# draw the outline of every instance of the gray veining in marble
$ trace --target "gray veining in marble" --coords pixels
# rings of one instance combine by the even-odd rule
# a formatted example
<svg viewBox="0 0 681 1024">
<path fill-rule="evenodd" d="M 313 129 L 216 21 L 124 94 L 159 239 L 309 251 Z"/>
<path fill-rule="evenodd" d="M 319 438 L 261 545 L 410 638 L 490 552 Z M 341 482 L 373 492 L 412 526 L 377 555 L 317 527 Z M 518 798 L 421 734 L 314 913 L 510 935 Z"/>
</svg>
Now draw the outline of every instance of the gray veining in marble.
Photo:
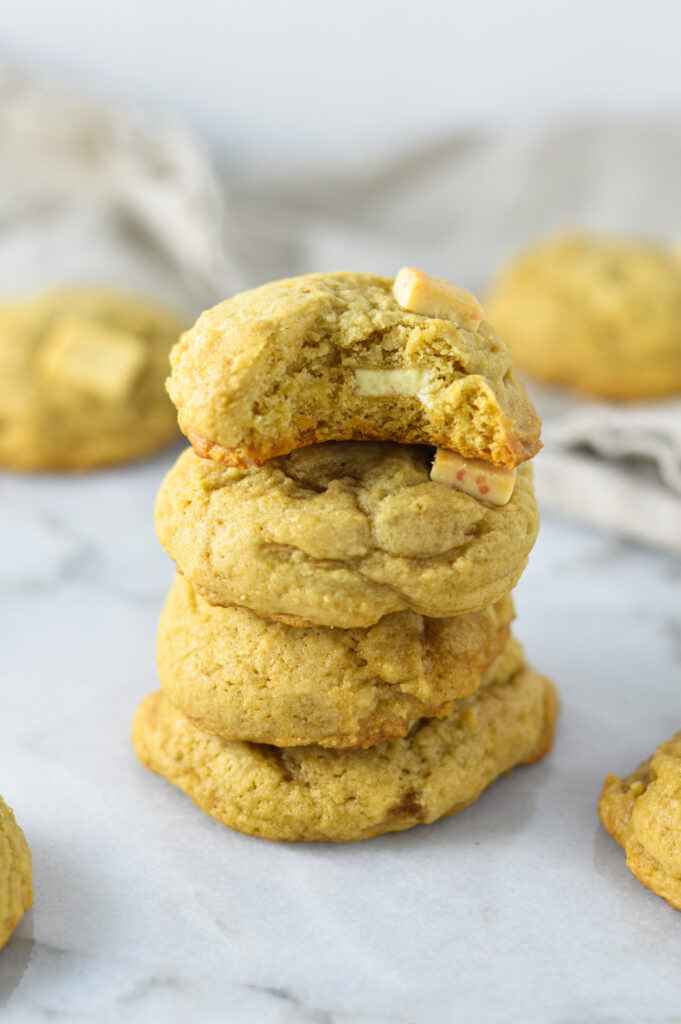
<svg viewBox="0 0 681 1024">
<path fill-rule="evenodd" d="M 637 884 L 595 815 L 596 800 L 606 771 L 627 772 L 678 726 L 681 655 L 681 564 L 673 558 L 545 517 L 540 538 L 517 592 L 518 630 L 534 665 L 556 678 L 564 701 L 555 750 L 543 763 L 503 778 L 463 814 L 432 826 L 351 846 L 273 844 L 232 833 L 199 812 L 184 796 L 138 765 L 127 737 L 136 702 L 155 685 L 155 623 L 174 570 L 154 538 L 152 499 L 173 452 L 143 465 L 77 477 L 0 475 L 0 791 L 15 808 L 33 849 L 36 904 L 0 957 L 0 1018 L 4 1024 L 165 1021 L 276 1024 L 427 1024 L 452 1022 L 548 1024 L 644 1022 L 654 1024 L 681 1020 L 681 917 Z"/>
</svg>

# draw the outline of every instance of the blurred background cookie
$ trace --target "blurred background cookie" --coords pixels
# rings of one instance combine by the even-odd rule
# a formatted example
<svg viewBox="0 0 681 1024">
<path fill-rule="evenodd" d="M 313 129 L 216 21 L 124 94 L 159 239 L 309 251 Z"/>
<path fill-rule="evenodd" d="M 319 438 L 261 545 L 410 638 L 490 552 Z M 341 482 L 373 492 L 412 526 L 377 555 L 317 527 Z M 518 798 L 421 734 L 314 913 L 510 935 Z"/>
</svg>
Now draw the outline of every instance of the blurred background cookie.
<svg viewBox="0 0 681 1024">
<path fill-rule="evenodd" d="M 164 390 L 169 351 L 185 325 L 179 315 L 159 304 L 123 292 L 77 287 L 25 297 L 0 307 L 0 463 L 16 469 L 51 469 L 80 470 L 138 459 L 168 444 L 177 435 L 176 414 Z"/>
<path fill-rule="evenodd" d="M 24 913 L 31 907 L 33 902 L 32 869 L 30 851 L 24 835 L 16 821 L 12 811 L 0 796 L 0 949 L 5 946 Z"/>
<path fill-rule="evenodd" d="M 503 339 L 510 345 L 518 365 L 540 381 L 563 386 L 584 394 L 618 400 L 652 398 L 681 392 L 681 266 L 677 254 L 655 242 L 573 235 L 549 239 L 518 255 L 500 276 L 487 299 L 487 314 Z"/>
</svg>

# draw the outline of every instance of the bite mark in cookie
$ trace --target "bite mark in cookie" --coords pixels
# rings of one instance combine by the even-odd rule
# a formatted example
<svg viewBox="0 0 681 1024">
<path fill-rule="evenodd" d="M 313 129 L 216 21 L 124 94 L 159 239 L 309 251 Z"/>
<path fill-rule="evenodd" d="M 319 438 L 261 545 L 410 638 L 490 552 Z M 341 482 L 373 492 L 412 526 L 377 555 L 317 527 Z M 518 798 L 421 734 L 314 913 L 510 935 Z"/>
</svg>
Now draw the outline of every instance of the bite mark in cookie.
<svg viewBox="0 0 681 1024">
<path fill-rule="evenodd" d="M 404 299 L 419 308 L 437 309 L 442 315 L 427 315 L 402 306 L 395 298 L 392 279 L 369 274 L 314 274 L 271 283 L 235 297 L 205 312 L 173 349 L 168 390 L 177 407 L 180 425 L 199 455 L 230 465 L 259 465 L 303 446 L 330 440 L 392 441 L 441 447 L 511 468 L 532 457 L 540 448 L 540 424 L 529 399 L 514 374 L 509 351 L 482 316 L 482 309 L 470 294 L 422 274 Z M 435 305 L 433 293 L 445 297 Z"/>
</svg>

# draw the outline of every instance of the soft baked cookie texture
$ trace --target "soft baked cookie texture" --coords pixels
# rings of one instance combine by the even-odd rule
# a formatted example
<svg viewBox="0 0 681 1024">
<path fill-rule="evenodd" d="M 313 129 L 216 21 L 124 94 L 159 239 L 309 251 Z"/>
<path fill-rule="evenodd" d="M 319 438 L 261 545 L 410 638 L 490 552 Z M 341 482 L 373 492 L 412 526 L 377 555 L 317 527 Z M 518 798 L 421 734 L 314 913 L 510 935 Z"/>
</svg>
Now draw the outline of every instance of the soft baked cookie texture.
<svg viewBox="0 0 681 1024">
<path fill-rule="evenodd" d="M 542 381 L 571 388 L 585 394 L 618 400 L 644 399 L 681 392 L 681 270 L 678 257 L 666 247 L 652 243 L 573 235 L 542 242 L 516 257 L 498 279 L 487 298 L 487 313 L 502 337 L 510 345 L 518 366 Z"/>
<path fill-rule="evenodd" d="M 330 442 L 293 451 L 252 470 L 225 467 L 185 450 L 164 480 L 155 502 L 158 537 L 183 574 L 211 604 L 237 604 L 293 625 L 368 627 L 388 613 L 407 610 L 438 618 L 478 611 L 496 602 L 514 587 L 525 566 L 539 527 L 530 466 L 520 467 L 512 497 L 506 506 L 496 508 L 429 478 L 432 450 L 415 446 L 381 443 Z"/>
<path fill-rule="evenodd" d="M 512 369 L 508 348 L 496 337 L 474 295 L 421 271 L 405 266 L 393 280 L 366 274 L 317 274 L 268 284 L 208 310 L 173 349 L 168 389 L 192 447 L 182 453 L 157 492 L 155 515 L 158 537 L 179 570 L 161 617 L 156 656 L 162 690 L 145 698 L 134 717 L 132 741 L 142 763 L 184 791 L 205 812 L 237 831 L 274 840 L 339 842 L 361 840 L 456 813 L 472 802 L 497 776 L 542 757 L 551 747 L 558 702 L 552 683 L 527 667 L 521 646 L 510 634 L 512 591 L 524 568 L 539 527 L 529 460 L 539 448 L 539 421 Z"/>
<path fill-rule="evenodd" d="M 327 750 L 319 746 L 285 747 L 222 740 L 195 727 L 160 691 L 147 696 L 138 709 L 133 724 L 133 743 L 141 762 L 187 793 L 199 807 L 219 821 L 239 831 L 276 840 L 341 842 L 359 840 L 433 821 L 459 811 L 475 800 L 494 779 L 518 765 L 537 761 L 551 748 L 558 701 L 552 682 L 523 667 L 508 680 L 491 685 L 462 700 L 449 718 L 416 722 L 408 736 L 363 750 Z"/>
<path fill-rule="evenodd" d="M 456 320 L 414 312 L 401 306 L 393 293 L 393 280 L 367 273 L 312 274 L 273 282 L 236 296 L 204 313 L 173 349 L 168 390 L 178 410 L 180 426 L 199 454 L 227 464 L 251 466 L 306 445 L 331 440 L 383 440 L 434 445 L 510 467 L 532 457 L 540 447 L 538 418 L 523 388 L 514 375 L 509 350 L 486 321 Z"/>
<path fill-rule="evenodd" d="M 449 716 L 457 699 L 465 697 L 494 676 L 490 666 L 506 647 L 510 648 L 503 666 L 510 676 L 509 658 L 520 659 L 519 645 L 508 640 L 513 605 L 510 595 L 483 611 L 452 618 L 427 619 L 412 612 L 393 612 L 368 629 L 296 628 L 272 621 L 240 607 L 214 607 L 203 600 L 183 577 L 178 577 L 169 595 L 159 624 L 157 660 L 161 685 L 168 698 L 198 726 L 226 738 L 288 746 L 315 744 L 338 748 L 366 747 L 405 735 L 414 718 Z"/>
<path fill-rule="evenodd" d="M 11 808 L 0 798 L 0 950 L 7 943 L 20 920 L 26 911 L 31 908 L 33 901 L 32 872 L 31 857 L 27 842 L 21 829 L 17 823 Z"/>
<path fill-rule="evenodd" d="M 625 780 L 609 774 L 605 780 L 598 807 L 600 818 L 607 831 L 625 851 L 627 865 L 639 882 L 664 898 L 674 909 L 681 910 L 681 731 L 664 743 Z"/>
<path fill-rule="evenodd" d="M 124 293 L 87 288 L 71 288 L 20 299 L 0 307 L 0 464 L 24 470 L 49 469 L 77 470 L 137 459 L 159 449 L 178 436 L 176 414 L 164 391 L 169 351 L 185 324 L 178 316 L 159 305 Z"/>
</svg>

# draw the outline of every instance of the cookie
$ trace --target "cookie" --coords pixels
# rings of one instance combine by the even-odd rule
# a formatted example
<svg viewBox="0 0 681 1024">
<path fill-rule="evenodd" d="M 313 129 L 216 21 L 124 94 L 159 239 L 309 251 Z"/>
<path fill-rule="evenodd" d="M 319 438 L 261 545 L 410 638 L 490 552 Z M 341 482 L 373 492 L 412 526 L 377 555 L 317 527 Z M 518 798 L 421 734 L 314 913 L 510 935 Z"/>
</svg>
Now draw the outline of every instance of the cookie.
<svg viewBox="0 0 681 1024">
<path fill-rule="evenodd" d="M 305 841 L 354 841 L 404 829 L 456 813 L 474 801 L 492 781 L 515 766 L 536 761 L 550 750 L 559 702 L 551 681 L 524 667 L 508 680 L 492 685 L 460 701 L 451 717 L 416 722 L 407 737 L 362 750 L 330 750 L 317 746 L 280 748 L 275 746 L 227 741 L 196 728 L 160 691 L 147 696 L 136 712 L 131 735 L 140 761 L 184 791 L 203 811 L 237 831 L 276 840 Z"/>
<path fill-rule="evenodd" d="M 514 375 L 510 353 L 486 320 L 471 321 L 438 308 L 439 316 L 430 316 L 402 307 L 393 293 L 393 280 L 368 273 L 310 274 L 271 283 L 239 295 L 205 312 L 173 349 L 168 390 L 178 409 L 180 426 L 199 454 L 229 465 L 255 466 L 300 447 L 329 440 L 388 440 L 438 446 L 501 465 L 514 466 L 539 450 L 539 422 L 525 391 Z"/>
<path fill-rule="evenodd" d="M 24 834 L 15 819 L 13 812 L 0 797 L 0 950 L 7 943 L 23 915 L 33 905 L 32 871 L 31 856 Z"/>
<path fill-rule="evenodd" d="M 649 242 L 606 239 L 572 235 L 543 242 L 517 257 L 502 275 L 488 298 L 488 313 L 503 339 L 509 343 L 518 366 L 532 374 L 537 380 L 566 387 L 587 395 L 619 400 L 645 399 L 681 392 L 681 274 L 676 256 L 665 247 Z"/>
<path fill-rule="evenodd" d="M 322 625 L 349 628 L 370 626 L 389 613 L 407 610 L 438 618 L 478 611 L 496 602 L 512 589 L 524 569 L 539 526 L 530 466 L 519 468 L 513 494 L 507 505 L 497 508 L 429 478 L 432 448 L 385 443 L 330 442 L 297 450 L 252 470 L 224 467 L 185 450 L 164 480 L 155 502 L 158 537 L 183 574 L 211 604 L 237 604 L 292 625 Z"/>
<path fill-rule="evenodd" d="M 137 459 L 163 447 L 178 436 L 175 412 L 164 391 L 169 351 L 185 324 L 162 306 L 118 292 L 76 288 L 25 298 L 0 307 L 0 464 L 22 470 L 52 469 L 79 470 Z"/>
<path fill-rule="evenodd" d="M 640 883 L 662 897 L 675 909 L 681 910 L 681 731 L 661 745 L 652 757 L 642 763 L 633 773 L 623 780 L 611 774 L 606 777 L 598 806 L 599 816 L 607 831 L 625 851 L 627 866 Z"/>
<path fill-rule="evenodd" d="M 226 738 L 286 746 L 317 744 L 335 748 L 365 747 L 405 735 L 414 718 L 449 716 L 457 700 L 480 687 L 484 673 L 506 645 L 514 607 L 510 595 L 483 611 L 453 618 L 427 619 L 412 612 L 394 612 L 367 629 L 297 628 L 265 619 L 244 608 L 212 606 L 202 599 L 185 579 L 178 577 L 165 604 L 158 633 L 157 662 L 161 686 L 171 702 L 199 727 Z"/>
</svg>

